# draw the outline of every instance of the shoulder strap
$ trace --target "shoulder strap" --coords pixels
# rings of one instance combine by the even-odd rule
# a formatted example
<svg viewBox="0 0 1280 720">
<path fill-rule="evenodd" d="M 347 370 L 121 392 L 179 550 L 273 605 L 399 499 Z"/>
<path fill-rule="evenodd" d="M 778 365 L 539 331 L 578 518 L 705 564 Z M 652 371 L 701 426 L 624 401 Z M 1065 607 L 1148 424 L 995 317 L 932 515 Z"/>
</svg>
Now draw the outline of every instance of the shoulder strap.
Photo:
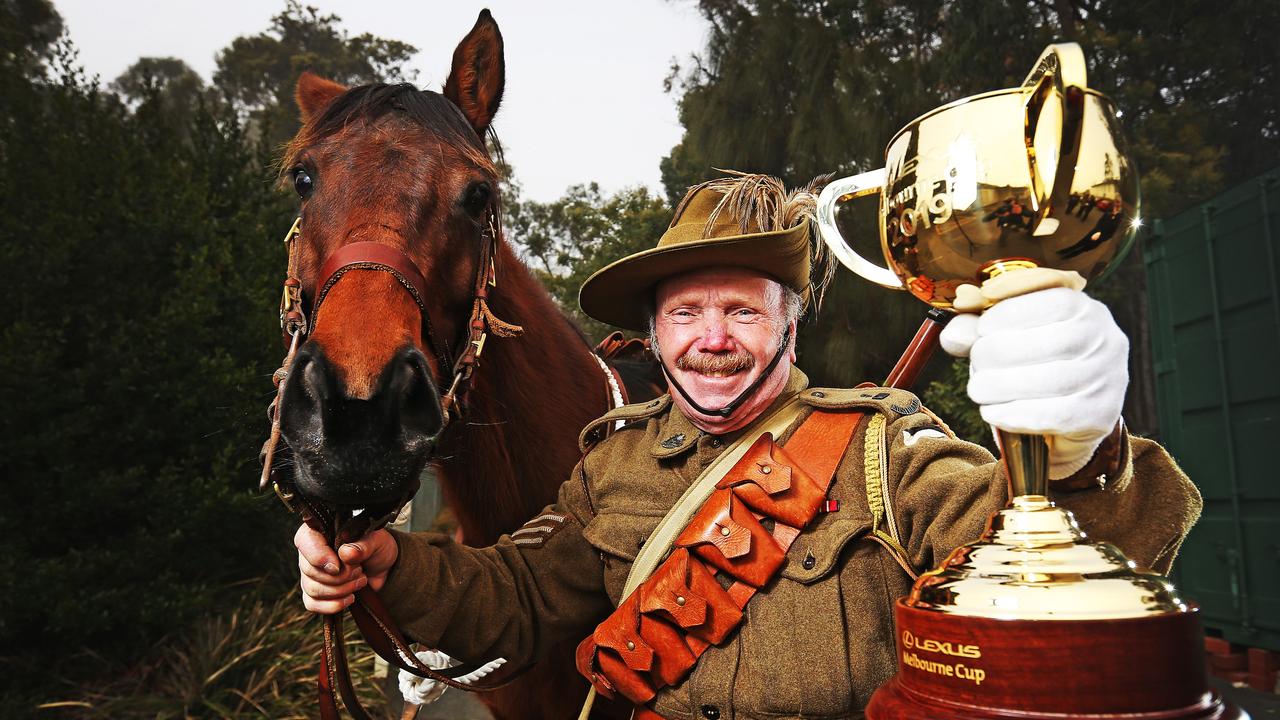
<svg viewBox="0 0 1280 720">
<path fill-rule="evenodd" d="M 663 395 L 650 401 L 630 404 L 615 408 L 587 424 L 579 435 L 579 451 L 585 454 L 615 430 L 619 430 L 628 423 L 656 416 L 664 411 L 671 403 L 670 395 Z"/>
<path fill-rule="evenodd" d="M 677 537 L 715 489 L 717 484 L 732 468 L 758 438 L 768 431 L 776 438 L 793 423 L 805 407 L 794 395 L 771 414 L 757 421 L 710 464 L 662 519 L 640 549 L 625 583 L 620 602 L 630 596 L 639 585 L 651 576 L 673 545 Z"/>
</svg>

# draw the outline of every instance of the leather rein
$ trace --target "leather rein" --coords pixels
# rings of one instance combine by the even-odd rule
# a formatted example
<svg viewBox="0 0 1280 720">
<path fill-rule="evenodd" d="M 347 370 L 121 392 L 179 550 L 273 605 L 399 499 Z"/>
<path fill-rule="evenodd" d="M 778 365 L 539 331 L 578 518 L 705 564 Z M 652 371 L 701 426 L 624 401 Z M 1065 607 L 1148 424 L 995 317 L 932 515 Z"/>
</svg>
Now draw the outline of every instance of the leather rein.
<svg viewBox="0 0 1280 720">
<path fill-rule="evenodd" d="M 491 205 L 487 213 L 473 289 L 472 307 L 460 355 L 452 359 L 434 334 L 425 302 L 426 279 L 411 258 L 392 246 L 374 242 L 354 242 L 336 249 L 323 263 L 314 300 L 308 308 L 298 275 L 298 248 L 302 218 L 297 218 L 283 240 L 288 248 L 288 266 L 280 307 L 280 324 L 289 347 L 280 368 L 272 375 L 277 392 L 268 409 L 272 429 L 260 455 L 263 466 L 260 488 L 270 484 L 287 509 L 298 514 L 335 549 L 391 522 L 417 493 L 418 481 L 411 482 L 401 500 L 379 517 L 331 509 L 297 492 L 291 478 L 274 466 L 274 455 L 280 443 L 284 383 L 299 348 L 313 331 L 323 301 L 333 286 L 351 269 L 389 272 L 414 299 L 422 315 L 425 336 L 441 368 L 452 367 L 452 376 L 441 400 L 442 426 L 437 438 L 467 410 L 467 397 L 474 384 L 476 370 L 489 333 L 503 338 L 521 336 L 523 328 L 497 318 L 488 306 L 488 291 L 496 285 L 496 254 L 499 231 L 496 208 Z M 452 687 L 472 691 L 493 689 L 501 684 L 477 684 L 488 668 L 462 665 L 436 670 L 422 663 L 396 627 L 376 592 L 367 586 L 355 593 L 355 602 L 348 608 L 358 629 L 375 652 L 396 669 Z M 324 615 L 324 634 L 318 686 L 321 719 L 338 720 L 337 696 L 356 720 L 372 720 L 358 699 L 351 681 L 343 639 L 343 614 Z"/>
</svg>

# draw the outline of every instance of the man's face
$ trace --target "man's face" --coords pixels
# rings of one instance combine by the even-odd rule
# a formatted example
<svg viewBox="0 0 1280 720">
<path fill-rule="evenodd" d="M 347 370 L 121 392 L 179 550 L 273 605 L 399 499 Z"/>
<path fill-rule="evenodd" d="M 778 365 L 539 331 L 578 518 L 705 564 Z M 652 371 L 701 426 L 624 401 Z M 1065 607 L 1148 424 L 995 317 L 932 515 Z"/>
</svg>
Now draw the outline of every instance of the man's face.
<svg viewBox="0 0 1280 720">
<path fill-rule="evenodd" d="M 684 274 L 660 283 L 656 292 L 655 335 L 667 369 L 697 404 L 708 409 L 722 408 L 734 400 L 760 376 L 776 353 L 788 326 L 782 286 L 764 274 L 741 268 L 717 268 Z M 775 369 L 750 398 L 728 418 L 704 415 L 693 409 L 678 392 L 672 391 L 674 403 L 699 429 L 718 434 L 733 431 L 751 422 L 776 398 L 785 385 L 795 356 L 793 344 Z"/>
</svg>

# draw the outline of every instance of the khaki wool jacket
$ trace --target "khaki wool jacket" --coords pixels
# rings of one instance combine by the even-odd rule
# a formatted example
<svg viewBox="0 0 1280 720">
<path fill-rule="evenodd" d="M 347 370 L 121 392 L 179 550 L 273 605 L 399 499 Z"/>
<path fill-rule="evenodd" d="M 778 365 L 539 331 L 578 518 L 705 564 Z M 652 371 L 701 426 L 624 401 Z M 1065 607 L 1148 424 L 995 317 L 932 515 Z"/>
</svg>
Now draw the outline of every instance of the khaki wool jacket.
<svg viewBox="0 0 1280 720">
<path fill-rule="evenodd" d="M 584 639 L 615 608 L 636 553 L 674 502 L 735 436 L 716 437 L 700 431 L 664 398 L 615 410 L 583 431 L 585 455 L 552 504 L 522 528 L 484 549 L 463 546 L 438 533 L 395 534 L 401 552 L 381 594 L 406 635 L 472 664 L 502 657 L 509 662 L 500 673 L 528 665 L 556 641 Z M 708 705 L 718 709 L 720 719 L 859 718 L 872 692 L 896 671 L 892 603 L 910 590 L 912 580 L 883 546 L 868 540 L 872 519 L 865 480 L 867 422 L 850 442 L 828 496 L 839 501 L 838 511 L 820 514 L 792 545 L 779 577 L 748 603 L 743 624 L 722 646 L 709 648 L 683 683 L 660 691 L 650 707 L 670 720 L 697 720 Z M 895 530 L 916 572 L 935 567 L 953 548 L 978 538 L 989 515 L 1006 502 L 1004 474 L 987 449 L 959 440 L 909 392 L 884 388 L 808 389 L 804 374 L 795 369 L 778 402 L 797 392 L 807 406 L 832 409 L 857 408 L 884 415 L 883 495 L 889 514 L 880 530 Z M 1052 493 L 1054 501 L 1071 510 L 1092 539 L 1116 543 L 1136 564 L 1167 573 L 1181 541 L 1199 515 L 1201 500 L 1195 487 L 1158 444 L 1135 436 L 1124 441 L 1122 473 L 1091 489 Z M 591 447 L 590 437 L 609 434 Z"/>
</svg>

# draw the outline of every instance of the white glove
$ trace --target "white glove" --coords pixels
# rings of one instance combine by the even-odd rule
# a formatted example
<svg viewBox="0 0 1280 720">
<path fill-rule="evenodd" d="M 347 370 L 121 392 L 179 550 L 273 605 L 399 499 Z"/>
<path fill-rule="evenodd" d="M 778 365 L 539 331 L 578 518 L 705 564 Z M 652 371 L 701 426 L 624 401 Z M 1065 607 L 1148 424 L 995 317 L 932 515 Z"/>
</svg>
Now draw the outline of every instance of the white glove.
<svg viewBox="0 0 1280 720">
<path fill-rule="evenodd" d="M 986 422 L 1005 431 L 1042 434 L 1050 439 L 1050 479 L 1064 479 L 1082 468 L 1119 421 L 1127 385 L 1128 339 L 1115 323 L 1107 307 L 1074 288 L 1056 287 L 1004 299 L 980 315 L 962 314 L 952 319 L 939 338 L 944 349 L 954 356 L 971 358 L 968 392 Z"/>
</svg>

